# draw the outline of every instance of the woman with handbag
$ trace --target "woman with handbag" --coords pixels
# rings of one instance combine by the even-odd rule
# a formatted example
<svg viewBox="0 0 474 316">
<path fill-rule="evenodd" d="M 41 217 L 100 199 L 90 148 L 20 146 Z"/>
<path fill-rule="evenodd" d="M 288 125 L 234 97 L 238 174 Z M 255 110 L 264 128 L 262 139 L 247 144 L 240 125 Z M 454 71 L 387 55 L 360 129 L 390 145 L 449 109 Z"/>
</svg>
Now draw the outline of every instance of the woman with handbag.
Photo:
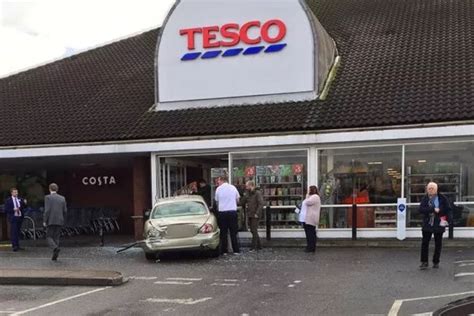
<svg viewBox="0 0 474 316">
<path fill-rule="evenodd" d="M 319 224 L 321 204 L 318 188 L 313 185 L 309 187 L 307 198 L 303 201 L 302 206 L 306 211 L 304 218 L 304 226 L 307 244 L 305 252 L 310 252 L 314 253 L 316 249 L 316 230 Z"/>
</svg>

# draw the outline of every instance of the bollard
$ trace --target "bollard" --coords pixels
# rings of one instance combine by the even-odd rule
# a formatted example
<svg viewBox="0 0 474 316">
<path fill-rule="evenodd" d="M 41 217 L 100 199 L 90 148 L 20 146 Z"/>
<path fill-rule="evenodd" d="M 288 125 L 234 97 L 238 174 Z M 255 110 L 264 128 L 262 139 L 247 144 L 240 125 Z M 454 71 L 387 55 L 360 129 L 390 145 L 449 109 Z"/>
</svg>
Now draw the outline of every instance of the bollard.
<svg viewBox="0 0 474 316">
<path fill-rule="evenodd" d="M 266 218 L 266 240 L 270 241 L 271 239 L 271 210 L 270 206 L 267 206 L 266 209 L 266 214 L 265 212 Z"/>
<path fill-rule="evenodd" d="M 356 240 L 357 238 L 357 206 L 358 205 L 354 204 L 352 206 L 352 240 Z"/>
</svg>

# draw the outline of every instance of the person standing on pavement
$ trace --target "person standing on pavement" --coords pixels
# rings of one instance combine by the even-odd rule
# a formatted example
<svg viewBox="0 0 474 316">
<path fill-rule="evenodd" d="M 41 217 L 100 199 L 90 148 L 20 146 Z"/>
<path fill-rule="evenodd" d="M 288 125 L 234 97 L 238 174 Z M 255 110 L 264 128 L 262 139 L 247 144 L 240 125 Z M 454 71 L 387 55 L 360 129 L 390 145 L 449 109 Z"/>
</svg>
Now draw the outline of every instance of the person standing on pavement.
<svg viewBox="0 0 474 316">
<path fill-rule="evenodd" d="M 262 215 L 262 211 L 264 206 L 264 202 L 263 197 L 259 189 L 257 189 L 253 181 L 246 181 L 246 189 L 248 191 L 244 195 L 241 200 L 241 205 L 247 209 L 247 215 L 252 236 L 251 250 L 258 250 L 262 249 L 260 239 L 258 233 L 258 223 Z"/>
<path fill-rule="evenodd" d="M 228 249 L 227 239 L 228 231 L 230 231 L 230 235 L 232 247 L 234 253 L 240 253 L 237 235 L 238 229 L 237 204 L 239 201 L 240 195 L 236 187 L 228 183 L 226 177 L 217 177 L 217 184 L 218 186 L 215 193 L 215 199 L 217 203 L 218 213 L 218 223 L 220 230 L 220 240 L 221 254 L 227 253 Z"/>
<path fill-rule="evenodd" d="M 18 191 L 15 187 L 10 189 L 11 196 L 6 199 L 4 207 L 6 213 L 10 224 L 10 235 L 11 239 L 12 249 L 15 252 L 19 250 L 24 250 L 20 246 L 19 241 L 24 214 L 24 210 L 26 209 L 27 200 L 18 196 Z"/>
<path fill-rule="evenodd" d="M 302 208 L 304 207 L 306 211 L 304 222 L 304 227 L 307 244 L 305 252 L 310 252 L 314 253 L 316 249 L 316 230 L 319 224 L 321 204 L 318 188 L 313 185 L 309 187 L 308 193 L 306 198 L 302 204 Z"/>
<path fill-rule="evenodd" d="M 55 183 L 50 183 L 49 188 L 50 194 L 45 196 L 45 209 L 43 223 L 44 226 L 47 227 L 47 231 L 46 236 L 48 244 L 53 250 L 52 260 L 55 261 L 57 260 L 60 250 L 59 245 L 59 241 L 61 229 L 64 224 L 67 212 L 67 207 L 65 197 L 57 193 L 58 189 L 58 185 Z"/>
<path fill-rule="evenodd" d="M 445 231 L 445 227 L 448 226 L 449 215 L 450 215 L 452 211 L 450 202 L 446 196 L 438 192 L 438 185 L 434 182 L 429 182 L 426 187 L 426 194 L 420 202 L 419 211 L 423 216 L 421 255 L 421 264 L 419 268 L 423 270 L 428 268 L 429 245 L 432 235 L 434 235 L 435 247 L 433 258 L 433 268 L 439 268 L 440 258 L 442 246 L 442 236 Z"/>
</svg>

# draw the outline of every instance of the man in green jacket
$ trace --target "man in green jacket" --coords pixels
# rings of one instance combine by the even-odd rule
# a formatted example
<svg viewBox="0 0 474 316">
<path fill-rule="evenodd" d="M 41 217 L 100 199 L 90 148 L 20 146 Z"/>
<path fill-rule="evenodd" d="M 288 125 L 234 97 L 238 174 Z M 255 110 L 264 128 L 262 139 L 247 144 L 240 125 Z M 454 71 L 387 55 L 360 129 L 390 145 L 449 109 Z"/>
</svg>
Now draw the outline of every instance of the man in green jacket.
<svg viewBox="0 0 474 316">
<path fill-rule="evenodd" d="M 242 198 L 241 203 L 242 207 L 246 207 L 248 220 L 252 237 L 251 250 L 257 250 L 262 249 L 260 239 L 258 233 L 258 223 L 262 215 L 262 211 L 264 206 L 264 202 L 263 197 L 260 191 L 255 187 L 255 183 L 252 181 L 246 181 L 246 187 L 247 191 Z"/>
</svg>

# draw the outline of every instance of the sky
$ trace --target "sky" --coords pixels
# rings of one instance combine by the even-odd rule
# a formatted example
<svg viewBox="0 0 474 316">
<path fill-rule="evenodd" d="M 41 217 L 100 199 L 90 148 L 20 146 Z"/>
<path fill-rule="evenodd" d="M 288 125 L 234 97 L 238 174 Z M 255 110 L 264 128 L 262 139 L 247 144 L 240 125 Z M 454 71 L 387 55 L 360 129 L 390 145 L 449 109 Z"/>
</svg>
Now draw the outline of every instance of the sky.
<svg viewBox="0 0 474 316">
<path fill-rule="evenodd" d="M 0 78 L 84 51 L 99 46 L 160 26 L 175 0 L 0 0 Z"/>
</svg>

